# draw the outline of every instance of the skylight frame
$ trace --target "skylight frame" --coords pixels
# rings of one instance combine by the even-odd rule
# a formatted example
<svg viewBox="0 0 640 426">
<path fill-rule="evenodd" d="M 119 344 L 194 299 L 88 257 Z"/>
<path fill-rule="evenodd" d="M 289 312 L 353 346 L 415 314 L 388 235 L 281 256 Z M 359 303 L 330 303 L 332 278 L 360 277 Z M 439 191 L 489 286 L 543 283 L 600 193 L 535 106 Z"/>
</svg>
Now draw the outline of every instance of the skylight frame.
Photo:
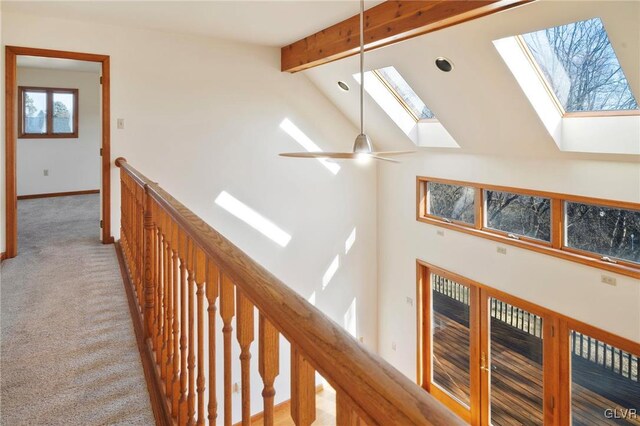
<svg viewBox="0 0 640 426">
<path fill-rule="evenodd" d="M 567 112 L 557 96 L 550 83 L 544 74 L 541 68 L 527 44 L 522 34 L 514 36 L 517 43 L 521 49 L 537 75 L 550 98 L 560 114 L 564 118 L 587 117 L 600 117 L 623 116 L 640 116 L 640 108 L 631 110 L 613 110 L 591 111 L 577 111 Z"/>
<path fill-rule="evenodd" d="M 433 118 L 422 119 L 416 115 L 412 108 L 407 104 L 404 100 L 390 84 L 379 72 L 377 68 L 373 70 L 371 70 L 372 74 L 376 76 L 377 78 L 399 103 L 408 113 L 412 117 L 416 123 L 421 122 L 438 122 L 438 120 L 435 116 L 435 113 Z M 429 109 L 429 111 L 434 112 Z"/>
</svg>

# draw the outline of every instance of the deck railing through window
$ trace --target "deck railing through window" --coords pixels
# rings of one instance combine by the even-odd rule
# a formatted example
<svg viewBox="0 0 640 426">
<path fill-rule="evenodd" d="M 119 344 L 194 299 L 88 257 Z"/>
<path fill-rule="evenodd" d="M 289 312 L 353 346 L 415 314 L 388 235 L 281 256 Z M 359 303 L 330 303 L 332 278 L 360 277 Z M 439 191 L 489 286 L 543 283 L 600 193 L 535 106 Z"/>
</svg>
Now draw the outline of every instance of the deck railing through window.
<svg viewBox="0 0 640 426">
<path fill-rule="evenodd" d="M 262 386 L 264 425 L 272 425 L 274 421 L 275 380 L 280 370 L 280 334 L 291 344 L 290 370 L 291 416 L 296 425 L 310 425 L 315 419 L 316 370 L 336 391 L 336 423 L 340 425 L 366 424 L 371 425 L 457 425 L 463 422 L 435 399 L 385 361 L 367 350 L 344 330 L 249 257 L 161 188 L 132 167 L 120 157 L 116 162 L 121 171 L 121 246 L 137 311 L 135 321 L 139 321 L 144 334 L 143 352 L 153 365 L 150 382 L 160 396 L 160 413 L 156 415 L 157 422 L 165 424 L 215 424 L 220 404 L 225 426 L 232 425 L 232 369 L 240 369 L 242 425 L 249 424 L 259 402 L 251 401 L 251 378 L 260 375 Z M 233 328 L 240 350 L 239 359 L 234 359 L 232 352 Z M 216 372 L 216 352 L 223 351 L 222 373 Z M 251 354 L 258 356 L 258 372 L 251 371 Z M 221 319 L 222 347 L 215 341 Z M 222 383 L 222 396 L 215 394 L 218 380 Z M 257 342 L 253 327 L 257 315 Z"/>
<path fill-rule="evenodd" d="M 573 354 L 598 365 L 635 382 L 639 382 L 639 372 L 640 362 L 638 357 L 606 343 L 573 330 L 570 330 L 570 349 Z M 542 318 L 527 311 L 496 299 L 491 298 L 490 312 L 492 317 L 535 337 L 542 338 Z M 432 283 L 434 291 L 469 306 L 469 294 L 468 287 L 436 274 L 432 274 Z"/>
</svg>

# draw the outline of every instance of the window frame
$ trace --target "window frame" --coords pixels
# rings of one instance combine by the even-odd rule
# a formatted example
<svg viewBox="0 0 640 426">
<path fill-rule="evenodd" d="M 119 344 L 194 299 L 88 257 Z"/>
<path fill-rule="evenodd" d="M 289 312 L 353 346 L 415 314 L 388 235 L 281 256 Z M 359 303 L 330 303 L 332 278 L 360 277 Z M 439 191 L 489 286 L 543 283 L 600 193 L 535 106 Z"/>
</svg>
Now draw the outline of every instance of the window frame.
<svg viewBox="0 0 640 426">
<path fill-rule="evenodd" d="M 478 222 L 476 216 L 478 213 L 478 202 L 481 202 L 481 198 L 477 194 L 478 190 L 475 187 L 467 185 L 460 185 L 443 181 L 438 181 L 431 179 L 425 183 L 424 187 L 425 195 L 425 200 L 424 217 L 431 218 L 431 219 L 453 224 L 472 229 L 476 226 L 475 223 L 470 223 L 459 220 L 447 218 L 429 213 L 428 194 L 428 183 L 430 182 L 448 185 L 451 186 L 466 186 L 470 187 L 474 189 L 474 222 Z"/>
<path fill-rule="evenodd" d="M 484 231 L 498 234 L 504 237 L 516 240 L 520 240 L 549 247 L 552 246 L 554 239 L 553 214 L 553 199 L 549 197 L 544 197 L 533 194 L 527 194 L 517 191 L 504 191 L 483 187 L 482 190 L 481 198 L 482 221 L 480 229 Z M 550 200 L 550 241 L 542 240 L 520 234 L 516 234 L 494 228 L 488 226 L 488 219 L 486 213 L 488 209 L 487 204 L 487 200 L 485 196 L 485 191 L 499 192 L 521 196 L 531 196 L 548 199 Z"/>
<path fill-rule="evenodd" d="M 535 59 L 532 53 L 522 35 L 516 35 L 514 38 L 526 57 L 535 72 L 560 115 L 564 118 L 598 117 L 625 116 L 640 116 L 640 109 L 628 110 L 614 110 L 592 111 L 581 111 L 567 112 L 555 93 L 537 61 Z"/>
<path fill-rule="evenodd" d="M 609 256 L 568 247 L 565 241 L 565 225 L 566 219 L 564 209 L 565 201 L 589 204 L 606 207 L 633 210 L 640 210 L 640 203 L 627 202 L 520 188 L 486 184 L 430 177 L 416 176 L 416 220 L 422 222 L 477 236 L 498 242 L 534 251 L 604 270 L 610 271 L 635 278 L 640 278 L 640 264 Z M 507 192 L 521 195 L 547 198 L 551 199 L 551 241 L 547 242 L 524 236 L 510 237 L 507 232 L 492 229 L 485 226 L 485 207 L 484 190 Z M 428 182 L 433 182 L 451 185 L 473 187 L 475 191 L 475 224 L 458 223 L 444 218 L 428 214 L 428 204 L 427 188 Z M 614 261 L 606 261 L 605 256 Z"/>
<path fill-rule="evenodd" d="M 78 103 L 79 97 L 79 90 L 71 88 L 36 87 L 32 86 L 18 86 L 18 139 L 75 139 L 79 137 L 79 131 L 78 127 L 79 119 L 79 107 Z M 24 127 L 24 120 L 25 116 L 24 111 L 24 92 L 38 92 L 46 94 L 47 114 L 46 112 L 47 133 L 26 133 Z M 73 132 L 69 133 L 53 133 L 53 116 L 54 94 L 71 94 L 73 97 L 74 107 L 71 119 L 73 120 Z"/>
<path fill-rule="evenodd" d="M 416 123 L 421 122 L 438 122 L 438 120 L 435 116 L 435 113 L 433 118 L 420 119 L 404 100 L 390 84 L 379 72 L 377 69 L 371 71 L 378 79 L 400 104 L 409 114 L 413 118 Z"/>
</svg>

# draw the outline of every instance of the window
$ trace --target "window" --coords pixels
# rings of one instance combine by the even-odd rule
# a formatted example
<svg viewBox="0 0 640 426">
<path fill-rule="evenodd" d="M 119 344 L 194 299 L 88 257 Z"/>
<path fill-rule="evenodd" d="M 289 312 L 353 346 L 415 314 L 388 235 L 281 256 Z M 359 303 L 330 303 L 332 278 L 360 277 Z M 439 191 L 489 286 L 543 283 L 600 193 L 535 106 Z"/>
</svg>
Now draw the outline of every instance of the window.
<svg viewBox="0 0 640 426">
<path fill-rule="evenodd" d="M 417 121 L 425 119 L 434 119 L 435 117 L 433 113 L 418 96 L 400 74 L 393 66 L 387 67 L 375 70 L 374 74 L 380 79 L 396 98 L 413 117 Z"/>
<path fill-rule="evenodd" d="M 78 138 L 78 89 L 39 88 L 25 87 L 19 87 L 19 138 Z"/>
<path fill-rule="evenodd" d="M 486 204 L 486 227 L 508 233 L 513 237 L 522 236 L 549 242 L 551 241 L 551 200 L 547 198 L 497 191 L 485 190 L 484 197 Z"/>
<path fill-rule="evenodd" d="M 425 177 L 418 177 L 416 215 L 418 221 L 424 222 L 565 259 L 640 279 L 640 204 L 630 202 L 601 200 L 585 197 L 540 191 Z"/>
<path fill-rule="evenodd" d="M 471 187 L 451 185 L 437 182 L 428 182 L 427 186 L 428 194 L 428 213 L 438 217 L 443 218 L 447 221 L 454 221 L 461 222 L 472 225 L 475 221 L 475 190 Z"/>
<path fill-rule="evenodd" d="M 563 112 L 608 111 L 621 111 L 638 110 L 638 104 L 630 89 L 623 71 L 610 42 L 602 22 L 599 17 L 525 34 L 520 37 L 522 46 L 534 61 L 544 80 Z"/>
<path fill-rule="evenodd" d="M 585 251 L 617 259 L 625 260 L 640 264 L 640 210 L 629 210 L 582 203 L 565 202 L 565 235 L 566 239 L 565 243 L 567 247 Z"/>
<path fill-rule="evenodd" d="M 590 336 L 575 330 L 569 330 L 569 350 L 571 354 L 570 364 L 571 372 L 571 416 L 574 424 L 597 424 L 603 422 L 602 418 L 603 414 L 611 418 L 616 408 L 619 420 L 625 407 L 637 409 L 637 402 L 640 401 L 639 360 L 638 356 Z M 630 423 L 620 421 L 620 424 L 633 424 L 634 416 L 629 416 Z"/>
</svg>

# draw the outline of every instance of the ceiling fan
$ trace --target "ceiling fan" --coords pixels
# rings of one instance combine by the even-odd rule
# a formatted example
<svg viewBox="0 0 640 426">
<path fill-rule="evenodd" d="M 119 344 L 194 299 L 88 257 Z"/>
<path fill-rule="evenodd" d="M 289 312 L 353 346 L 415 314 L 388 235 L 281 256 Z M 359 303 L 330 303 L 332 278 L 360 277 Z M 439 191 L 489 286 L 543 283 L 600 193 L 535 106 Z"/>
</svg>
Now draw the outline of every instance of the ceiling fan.
<svg viewBox="0 0 640 426">
<path fill-rule="evenodd" d="M 414 153 L 416 151 L 373 151 L 371 140 L 364 132 L 364 87 L 365 83 L 364 76 L 364 0 L 360 0 L 360 49 L 359 53 L 360 59 L 360 133 L 356 138 L 351 152 L 309 152 L 281 153 L 280 156 L 286 157 L 303 158 L 361 160 L 369 158 L 392 162 L 399 162 L 396 160 L 388 157 L 399 155 Z"/>
</svg>

